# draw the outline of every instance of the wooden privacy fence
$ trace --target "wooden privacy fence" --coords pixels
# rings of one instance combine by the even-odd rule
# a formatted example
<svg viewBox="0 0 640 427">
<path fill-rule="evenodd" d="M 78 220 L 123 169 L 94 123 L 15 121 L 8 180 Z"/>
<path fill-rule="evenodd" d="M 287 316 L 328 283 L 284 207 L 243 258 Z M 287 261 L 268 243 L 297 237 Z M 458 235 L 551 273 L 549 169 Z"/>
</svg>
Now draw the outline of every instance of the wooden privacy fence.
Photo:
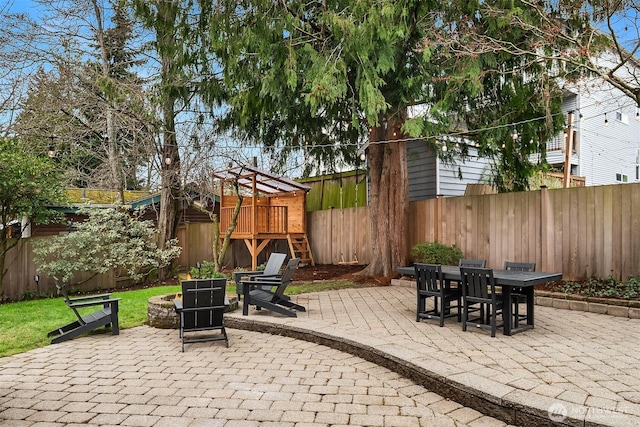
<svg viewBox="0 0 640 427">
<path fill-rule="evenodd" d="M 359 207 L 357 208 L 335 209 L 317 211 L 308 213 L 308 228 L 307 233 L 314 257 L 315 262 L 319 264 L 337 264 L 341 262 L 357 262 L 361 264 L 369 264 L 371 257 L 371 244 L 372 238 L 368 215 L 368 207 Z"/>
<path fill-rule="evenodd" d="M 408 227 L 408 249 L 416 243 L 437 241 L 445 244 L 458 246 L 467 258 L 486 258 L 488 267 L 501 268 L 505 260 L 535 262 L 539 271 L 562 272 L 564 279 L 573 280 L 611 276 L 619 280 L 626 280 L 631 276 L 640 278 L 640 183 L 561 189 L 544 189 L 526 192 L 430 199 L 409 203 Z M 371 232 L 368 220 L 368 207 L 314 212 L 309 217 L 309 236 L 317 263 L 337 263 L 355 253 L 361 264 L 369 263 L 371 255 Z"/>
<path fill-rule="evenodd" d="M 410 203 L 409 245 L 424 241 L 438 241 L 444 244 L 456 244 L 467 258 L 485 258 L 489 267 L 500 268 L 505 260 L 536 262 L 538 271 L 562 272 L 564 279 L 575 280 L 611 276 L 624 281 L 631 276 L 640 277 L 640 184 L 632 184 L 560 189 L 543 189 L 536 191 L 479 196 L 441 198 Z"/>
<path fill-rule="evenodd" d="M 32 237 L 19 240 L 17 245 L 6 254 L 5 267 L 6 271 L 3 282 L 3 292 L 4 296 L 14 299 L 24 296 L 28 293 L 35 294 L 39 292 L 43 295 L 53 295 L 57 293 L 54 279 L 46 276 L 39 271 L 33 261 L 34 255 L 32 249 L 34 241 L 40 241 L 51 239 L 51 237 Z M 130 283 L 127 278 L 117 279 L 111 271 L 109 274 L 98 275 L 93 278 L 81 288 L 88 290 L 113 288 L 117 286 L 117 282 L 121 282 L 123 286 Z M 79 273 L 74 276 L 74 283 L 84 281 L 92 276 L 88 273 Z M 38 275 L 40 280 L 38 285 L 35 284 L 34 275 Z"/>
<path fill-rule="evenodd" d="M 467 258 L 485 258 L 489 267 L 501 268 L 505 260 L 536 262 L 538 271 L 561 272 L 564 279 L 573 280 L 611 276 L 619 280 L 626 280 L 631 276 L 640 278 L 640 183 L 561 189 L 544 189 L 527 192 L 431 199 L 409 203 L 407 249 L 417 243 L 438 241 L 444 244 L 458 246 Z M 367 207 L 313 211 L 308 216 L 308 234 L 316 264 L 337 264 L 341 262 L 365 264 L 370 263 L 372 234 L 369 223 Z M 19 297 L 26 292 L 36 292 L 33 276 L 38 273 L 32 259 L 31 242 L 33 238 L 24 239 L 7 256 L 7 272 L 4 282 L 4 295 L 13 298 Z M 194 266 L 197 261 L 211 260 L 212 224 L 188 223 L 179 229 L 178 235 L 183 251 L 177 263 L 185 269 Z M 226 266 L 246 265 L 246 248 L 231 248 Z M 115 278 L 106 275 L 91 279 L 90 288 L 105 288 L 115 286 Z M 54 284 L 42 275 L 39 289 L 43 292 L 51 292 Z"/>
</svg>

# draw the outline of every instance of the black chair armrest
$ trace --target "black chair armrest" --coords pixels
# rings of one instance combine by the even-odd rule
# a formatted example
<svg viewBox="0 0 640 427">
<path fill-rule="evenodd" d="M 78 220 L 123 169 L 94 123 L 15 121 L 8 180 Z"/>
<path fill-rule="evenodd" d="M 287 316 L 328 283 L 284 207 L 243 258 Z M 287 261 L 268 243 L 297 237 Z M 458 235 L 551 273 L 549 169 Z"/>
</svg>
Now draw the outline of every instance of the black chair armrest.
<svg viewBox="0 0 640 427">
<path fill-rule="evenodd" d="M 78 302 L 72 301 L 68 302 L 68 306 L 74 308 L 78 308 L 94 306 L 101 305 L 105 306 L 108 305 L 113 305 L 117 306 L 121 298 L 117 298 L 113 299 L 106 299 L 91 301 Z"/>
<path fill-rule="evenodd" d="M 69 301 L 74 302 L 78 302 L 94 300 L 102 299 L 103 300 L 110 299 L 111 295 L 110 292 L 109 294 L 105 294 L 93 295 L 82 297 L 77 297 L 69 298 Z"/>
<path fill-rule="evenodd" d="M 281 283 L 281 277 L 279 276 L 275 276 L 271 277 L 266 277 L 262 278 L 262 277 L 251 280 L 248 283 L 252 284 L 261 285 L 277 284 Z"/>
<path fill-rule="evenodd" d="M 238 283 L 242 278 L 244 276 L 250 277 L 255 276 L 262 275 L 264 271 L 242 271 L 238 272 L 234 272 L 233 274 L 234 278 L 234 282 Z"/>
</svg>

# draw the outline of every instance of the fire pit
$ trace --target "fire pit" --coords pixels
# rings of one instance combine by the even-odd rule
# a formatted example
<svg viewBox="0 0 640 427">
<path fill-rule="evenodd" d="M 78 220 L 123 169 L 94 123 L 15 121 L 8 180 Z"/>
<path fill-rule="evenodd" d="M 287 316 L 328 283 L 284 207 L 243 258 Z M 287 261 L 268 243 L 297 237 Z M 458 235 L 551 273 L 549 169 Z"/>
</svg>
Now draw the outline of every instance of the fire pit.
<svg viewBox="0 0 640 427">
<path fill-rule="evenodd" d="M 149 298 L 148 303 L 148 319 L 147 324 L 152 327 L 164 329 L 179 329 L 179 321 L 172 302 L 176 296 L 175 292 L 170 294 L 160 295 Z M 230 304 L 226 311 L 227 312 L 236 310 L 239 306 L 237 296 L 228 296 Z"/>
</svg>

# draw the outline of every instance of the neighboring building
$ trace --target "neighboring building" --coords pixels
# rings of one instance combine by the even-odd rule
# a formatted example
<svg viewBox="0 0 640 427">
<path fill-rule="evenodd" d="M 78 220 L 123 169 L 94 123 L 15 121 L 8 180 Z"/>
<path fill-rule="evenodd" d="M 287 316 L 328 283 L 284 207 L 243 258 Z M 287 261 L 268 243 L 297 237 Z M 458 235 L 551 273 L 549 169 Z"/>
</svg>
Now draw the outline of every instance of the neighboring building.
<svg viewBox="0 0 640 427">
<path fill-rule="evenodd" d="M 53 208 L 63 214 L 66 219 L 62 222 L 43 224 L 32 224 L 26 227 L 21 237 L 54 235 L 68 232 L 73 230 L 75 224 L 84 221 L 85 217 L 77 213 L 80 208 L 85 206 L 111 208 L 116 206 L 117 192 L 108 190 L 88 189 L 68 189 L 69 206 L 57 206 Z M 125 191 L 125 206 L 132 211 L 141 210 L 143 219 L 157 222 L 159 214 L 160 194 L 156 193 L 151 194 L 143 191 Z M 212 222 L 207 214 L 193 208 L 185 203 L 181 212 L 180 223 L 191 222 Z M 219 212 L 219 200 L 215 195 L 215 210 Z"/>
<path fill-rule="evenodd" d="M 602 83 L 602 79 L 591 79 L 578 86 L 564 87 L 568 94 L 563 101 L 563 112 L 573 111 L 573 146 L 571 158 L 571 175 L 583 176 L 587 186 L 602 185 L 640 181 L 640 117 L 638 109 L 631 99 L 618 90 Z M 564 170 L 565 152 L 566 143 L 562 134 L 547 144 L 547 162 L 559 170 Z"/>
<path fill-rule="evenodd" d="M 407 146 L 407 161 L 409 197 L 410 201 L 434 198 L 439 195 L 448 196 L 459 196 L 464 195 L 468 184 L 485 183 L 484 174 L 489 164 L 489 158 L 478 158 L 476 148 L 469 147 L 469 156 L 465 159 L 457 160 L 455 164 L 445 164 L 424 141 L 408 141 Z"/>
<path fill-rule="evenodd" d="M 584 80 L 581 85 L 566 85 L 562 109 L 565 114 L 573 113 L 572 134 L 571 175 L 581 185 L 602 185 L 640 181 L 640 112 L 631 99 L 615 88 L 603 83 L 601 79 Z M 446 164 L 438 158 L 431 148 L 424 141 L 411 141 L 406 144 L 409 180 L 409 200 L 421 200 L 438 196 L 464 196 L 468 184 L 486 183 L 486 177 L 490 164 L 490 159 L 478 157 L 475 149 L 471 146 L 468 158 L 456 160 L 454 164 Z M 567 140 L 562 133 L 547 143 L 547 161 L 555 172 L 563 173 L 566 157 Z"/>
</svg>

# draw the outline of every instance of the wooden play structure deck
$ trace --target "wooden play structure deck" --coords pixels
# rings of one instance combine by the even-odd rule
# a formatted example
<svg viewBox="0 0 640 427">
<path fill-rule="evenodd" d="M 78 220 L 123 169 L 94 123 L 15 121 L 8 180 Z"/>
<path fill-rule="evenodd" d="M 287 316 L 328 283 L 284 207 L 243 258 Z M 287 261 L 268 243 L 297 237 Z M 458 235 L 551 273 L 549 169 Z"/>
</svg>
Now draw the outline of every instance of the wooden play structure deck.
<svg viewBox="0 0 640 427">
<path fill-rule="evenodd" d="M 220 229 L 222 234 L 229 228 L 237 198 L 233 184 L 237 181 L 242 199 L 242 203 L 236 226 L 231 236 L 231 240 L 243 240 L 252 258 L 252 269 L 256 269 L 258 256 L 272 240 L 287 240 L 292 258 L 300 258 L 300 263 L 315 265 L 306 233 L 306 212 L 305 208 L 306 194 L 310 190 L 309 186 L 248 166 L 238 166 L 221 171 L 214 172 L 213 176 L 220 180 Z"/>
</svg>

